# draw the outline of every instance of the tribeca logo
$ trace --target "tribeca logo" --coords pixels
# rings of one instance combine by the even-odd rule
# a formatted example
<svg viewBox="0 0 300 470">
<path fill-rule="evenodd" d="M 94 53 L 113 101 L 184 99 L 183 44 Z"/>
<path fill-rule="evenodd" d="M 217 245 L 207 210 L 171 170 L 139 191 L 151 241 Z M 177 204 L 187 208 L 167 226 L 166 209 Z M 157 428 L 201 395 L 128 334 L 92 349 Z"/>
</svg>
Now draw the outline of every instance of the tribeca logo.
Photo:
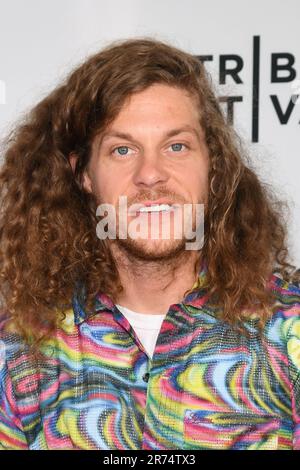
<svg viewBox="0 0 300 470">
<path fill-rule="evenodd" d="M 175 239 L 195 240 L 194 241 L 185 243 L 185 250 L 198 250 L 203 247 L 204 237 L 204 204 L 159 204 L 145 205 L 136 203 L 128 207 L 127 202 L 127 196 L 119 196 L 118 215 L 114 205 L 106 203 L 101 204 L 97 207 L 96 216 L 102 218 L 97 224 L 96 230 L 97 236 L 100 240 L 117 238 L 117 225 L 118 227 L 118 239 L 125 239 L 130 238 L 135 240 L 140 239 L 149 239 L 149 227 L 150 229 L 150 239 L 155 240 L 160 239 L 167 240 L 171 240 L 171 230 L 173 227 L 173 235 Z M 195 230 L 193 227 L 193 206 L 195 209 L 194 219 Z M 128 215 L 131 219 L 128 224 Z M 161 238 L 160 235 L 160 226 L 161 228 Z"/>
<path fill-rule="evenodd" d="M 4 81 L 2 80 L 0 80 L 0 105 L 2 104 L 6 104 L 6 85 Z"/>
<path fill-rule="evenodd" d="M 253 36 L 252 66 L 252 121 L 251 130 L 252 142 L 259 142 L 260 103 L 260 72 L 261 62 L 260 58 L 261 54 L 260 36 Z M 295 67 L 295 56 L 288 52 L 275 52 L 271 53 L 270 74 L 270 84 L 289 83 L 298 83 L 300 80 L 295 80 L 297 75 Z M 227 78 L 231 77 L 236 84 L 243 84 L 241 73 L 244 67 L 244 60 L 239 54 L 223 54 L 219 56 L 219 84 L 224 86 L 227 82 Z M 294 110 L 295 106 L 299 102 L 298 98 L 299 94 L 299 84 L 295 86 L 295 91 L 291 95 L 290 99 L 287 105 L 282 104 L 277 95 L 273 94 L 269 96 L 276 114 L 281 125 L 285 125 L 289 122 Z M 243 96 L 219 96 L 220 103 L 225 103 L 227 120 L 229 124 L 233 124 L 234 118 L 234 105 L 239 102 L 243 102 Z M 214 55 L 198 55 L 196 56 L 202 63 L 213 61 Z"/>
</svg>

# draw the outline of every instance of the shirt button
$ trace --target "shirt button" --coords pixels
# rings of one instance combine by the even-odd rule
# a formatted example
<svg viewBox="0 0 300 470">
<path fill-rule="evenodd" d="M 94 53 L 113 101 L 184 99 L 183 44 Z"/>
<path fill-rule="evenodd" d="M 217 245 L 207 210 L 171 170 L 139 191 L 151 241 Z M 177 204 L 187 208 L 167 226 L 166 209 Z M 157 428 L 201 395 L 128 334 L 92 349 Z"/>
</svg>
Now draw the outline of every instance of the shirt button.
<svg viewBox="0 0 300 470">
<path fill-rule="evenodd" d="M 143 378 L 144 382 L 148 382 L 150 374 L 149 373 L 145 373 L 142 378 Z"/>
</svg>

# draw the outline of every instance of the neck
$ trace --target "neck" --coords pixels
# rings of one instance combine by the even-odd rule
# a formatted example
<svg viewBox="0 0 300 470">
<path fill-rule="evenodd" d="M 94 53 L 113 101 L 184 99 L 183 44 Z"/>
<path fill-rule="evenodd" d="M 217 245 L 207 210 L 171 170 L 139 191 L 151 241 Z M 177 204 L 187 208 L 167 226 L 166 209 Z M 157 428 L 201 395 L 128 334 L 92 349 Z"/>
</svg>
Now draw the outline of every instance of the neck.
<svg viewBox="0 0 300 470">
<path fill-rule="evenodd" d="M 187 290 L 191 289 L 197 278 L 200 264 L 200 252 L 192 250 L 184 252 L 173 259 L 167 261 L 163 259 L 152 261 L 133 259 L 118 246 L 112 246 L 112 254 L 115 259 L 122 286 L 124 290 L 114 300 L 115 304 L 119 304 L 131 310 L 149 314 L 160 314 L 168 312 L 170 305 L 178 303 L 182 301 Z"/>
</svg>

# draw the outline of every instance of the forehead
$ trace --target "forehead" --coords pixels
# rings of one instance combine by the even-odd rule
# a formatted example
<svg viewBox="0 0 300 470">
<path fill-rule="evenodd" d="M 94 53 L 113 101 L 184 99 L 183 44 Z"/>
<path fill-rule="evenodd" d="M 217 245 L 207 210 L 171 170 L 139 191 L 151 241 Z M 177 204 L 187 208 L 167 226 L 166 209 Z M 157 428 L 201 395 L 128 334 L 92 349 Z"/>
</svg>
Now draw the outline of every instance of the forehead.
<svg viewBox="0 0 300 470">
<path fill-rule="evenodd" d="M 141 107 L 147 107 L 147 109 L 155 108 L 159 107 L 160 111 L 164 109 L 167 110 L 171 108 L 176 108 L 177 110 L 198 109 L 198 103 L 195 96 L 193 95 L 186 89 L 164 84 L 153 84 L 142 91 L 134 93 L 127 97 L 124 102 L 119 113 L 120 114 L 125 111 L 128 112 L 133 109 L 142 111 Z"/>
<path fill-rule="evenodd" d="M 197 99 L 186 90 L 177 87 L 160 84 L 155 84 L 140 92 L 135 93 L 131 95 L 126 99 L 117 115 L 101 132 L 102 140 L 104 140 L 123 128 L 129 128 L 134 126 L 137 130 L 148 125 L 168 132 L 175 128 L 183 131 L 194 132 L 194 128 L 199 126 L 199 109 Z"/>
</svg>

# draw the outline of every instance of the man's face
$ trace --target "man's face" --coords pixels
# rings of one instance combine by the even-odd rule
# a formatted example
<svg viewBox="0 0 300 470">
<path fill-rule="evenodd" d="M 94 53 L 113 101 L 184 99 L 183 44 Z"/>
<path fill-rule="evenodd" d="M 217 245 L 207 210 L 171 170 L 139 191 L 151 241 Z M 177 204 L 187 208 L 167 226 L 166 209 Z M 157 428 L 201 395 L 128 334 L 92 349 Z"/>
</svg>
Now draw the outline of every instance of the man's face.
<svg viewBox="0 0 300 470">
<path fill-rule="evenodd" d="M 183 224 L 175 216 L 176 210 L 180 210 L 183 216 L 183 204 L 194 204 L 207 202 L 208 154 L 199 120 L 199 114 L 196 103 L 186 90 L 162 84 L 154 84 L 143 91 L 132 95 L 125 103 L 115 119 L 93 142 L 91 159 L 84 175 L 84 186 L 87 191 L 93 192 L 96 196 L 98 204 L 105 203 L 113 204 L 118 215 L 120 196 L 127 196 L 127 208 L 136 203 L 153 205 L 156 200 L 168 204 L 177 204 L 181 206 L 166 216 L 166 206 L 159 206 L 148 208 L 147 212 L 126 215 L 126 226 L 138 217 L 142 224 L 148 224 L 147 237 L 139 238 L 130 236 L 128 231 L 125 239 L 118 239 L 118 229 L 125 222 L 117 221 L 117 242 L 130 254 L 140 259 L 149 260 L 166 259 L 176 255 L 185 249 L 185 237 L 175 237 L 175 223 Z M 170 222 L 169 240 L 163 238 L 162 226 Z M 156 238 L 151 235 L 152 224 L 158 225 L 152 229 L 156 229 Z"/>
</svg>

